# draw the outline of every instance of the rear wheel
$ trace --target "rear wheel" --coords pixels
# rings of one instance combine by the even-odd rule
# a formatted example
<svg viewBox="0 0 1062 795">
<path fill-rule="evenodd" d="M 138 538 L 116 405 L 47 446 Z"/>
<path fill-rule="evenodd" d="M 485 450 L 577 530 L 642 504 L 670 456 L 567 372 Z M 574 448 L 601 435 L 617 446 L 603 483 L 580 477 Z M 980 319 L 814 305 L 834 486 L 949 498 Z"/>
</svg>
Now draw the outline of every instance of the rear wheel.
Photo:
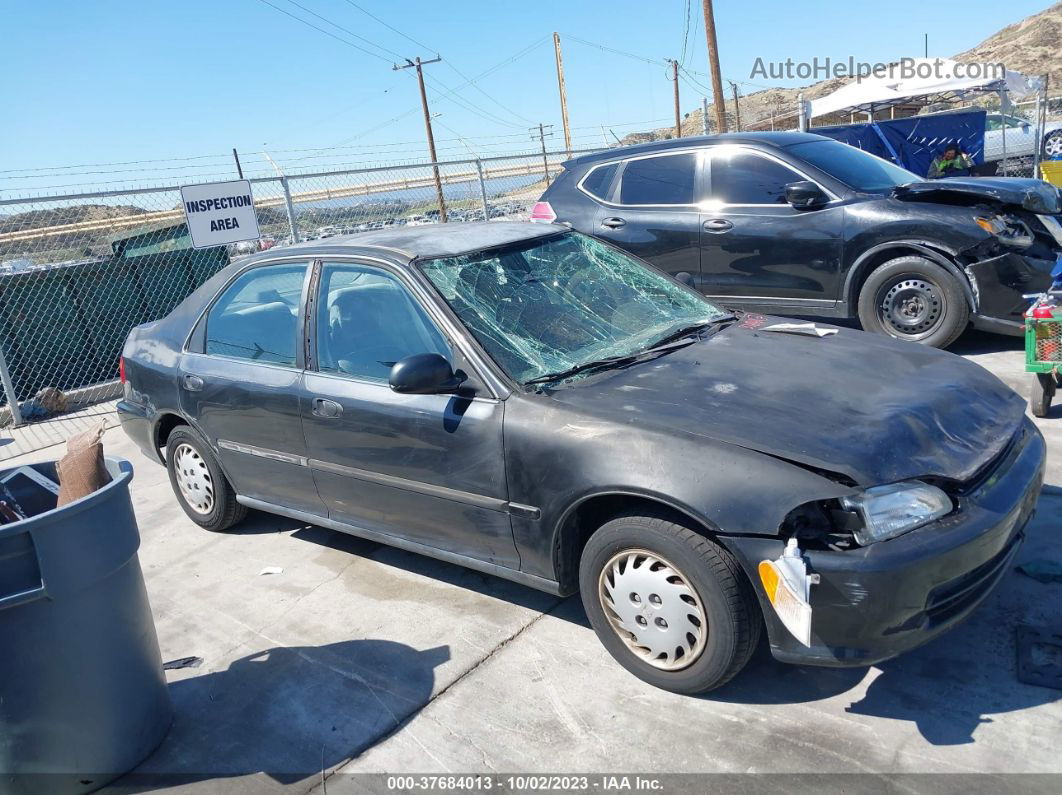
<svg viewBox="0 0 1062 795">
<path fill-rule="evenodd" d="M 186 427 L 180 427 L 171 432 L 166 441 L 167 467 L 172 488 L 182 508 L 192 521 L 204 528 L 213 531 L 223 531 L 242 521 L 247 513 L 247 508 L 236 501 L 236 495 L 209 448 L 196 434 Z"/>
<path fill-rule="evenodd" d="M 722 686 L 745 666 L 758 641 L 763 621 L 753 592 L 735 560 L 721 547 L 685 526 L 654 515 L 629 514 L 607 522 L 588 541 L 580 561 L 580 589 L 585 610 L 602 644 L 621 665 L 644 681 L 670 691 L 688 694 L 699 693 Z"/>
<path fill-rule="evenodd" d="M 1062 158 L 1062 130 L 1056 130 L 1049 133 L 1044 137 L 1042 149 L 1043 156 L 1047 158 Z"/>
<path fill-rule="evenodd" d="M 969 307 L 958 280 L 940 265 L 922 256 L 904 256 L 889 261 L 872 271 L 860 290 L 857 315 L 864 330 L 885 334 L 901 339 L 944 349 L 957 339 L 965 329 L 969 320 Z"/>
</svg>

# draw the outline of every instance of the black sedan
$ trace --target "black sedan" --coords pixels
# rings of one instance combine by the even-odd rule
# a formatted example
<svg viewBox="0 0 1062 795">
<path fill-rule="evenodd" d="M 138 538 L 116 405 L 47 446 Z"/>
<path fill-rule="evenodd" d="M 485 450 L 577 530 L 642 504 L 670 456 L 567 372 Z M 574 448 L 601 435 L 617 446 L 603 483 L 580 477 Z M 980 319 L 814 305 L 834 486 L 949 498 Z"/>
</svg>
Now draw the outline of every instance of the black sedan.
<svg viewBox="0 0 1062 795">
<path fill-rule="evenodd" d="M 123 427 L 148 455 L 167 465 L 177 499 L 194 523 L 224 531 L 254 508 L 398 546 L 563 595 L 579 592 L 598 637 L 622 665 L 649 682 L 682 693 L 718 687 L 744 666 L 765 627 L 775 657 L 804 664 L 863 665 L 895 655 L 948 629 L 975 609 L 1007 570 L 1039 493 L 1045 448 L 1019 397 L 980 367 L 946 353 L 852 330 L 721 311 L 702 296 L 618 249 L 560 226 L 498 222 L 381 231 L 263 253 L 222 270 L 163 320 L 133 329 L 123 350 L 124 396 L 118 409 Z"/>
<path fill-rule="evenodd" d="M 564 222 L 577 230 L 608 240 L 694 286 L 721 305 L 790 315 L 857 318 L 864 329 L 939 347 L 950 345 L 968 325 L 1003 333 L 1022 334 L 1023 295 L 1048 289 L 1050 273 L 1062 249 L 1061 201 L 1059 190 L 1039 180 L 1011 178 L 961 178 L 927 180 L 861 150 L 818 135 L 788 132 L 736 134 L 668 140 L 591 154 L 572 159 L 534 208 L 532 220 Z"/>
</svg>

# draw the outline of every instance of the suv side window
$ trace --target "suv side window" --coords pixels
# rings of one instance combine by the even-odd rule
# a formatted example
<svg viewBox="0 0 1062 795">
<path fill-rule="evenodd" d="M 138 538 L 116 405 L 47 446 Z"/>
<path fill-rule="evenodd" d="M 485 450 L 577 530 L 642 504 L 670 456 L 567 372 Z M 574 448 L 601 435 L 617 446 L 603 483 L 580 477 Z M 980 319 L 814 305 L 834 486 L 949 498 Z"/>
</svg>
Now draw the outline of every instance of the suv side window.
<svg viewBox="0 0 1062 795">
<path fill-rule="evenodd" d="M 785 185 L 805 179 L 796 172 L 767 157 L 752 152 L 738 152 L 733 154 L 713 153 L 711 161 L 711 199 L 724 204 L 753 205 L 785 204 Z"/>
<path fill-rule="evenodd" d="M 696 203 L 697 154 L 692 152 L 643 158 L 627 161 L 621 176 L 619 203 L 626 205 L 688 205 Z"/>
<path fill-rule="evenodd" d="M 614 163 L 597 167 L 589 172 L 582 182 L 582 188 L 591 195 L 602 200 L 607 200 L 613 180 L 619 164 Z"/>
<path fill-rule="evenodd" d="M 252 269 L 239 276 L 219 297 L 209 311 L 206 320 L 204 353 L 292 367 L 296 365 L 299 311 L 307 265 L 303 263 L 266 266 Z"/>
<path fill-rule="evenodd" d="M 452 350 L 444 337 L 421 306 L 397 278 L 380 269 L 352 264 L 325 264 L 322 271 L 316 337 L 318 370 L 380 381 L 387 381 L 393 364 L 406 356 L 424 353 L 439 353 L 453 363 Z"/>
</svg>

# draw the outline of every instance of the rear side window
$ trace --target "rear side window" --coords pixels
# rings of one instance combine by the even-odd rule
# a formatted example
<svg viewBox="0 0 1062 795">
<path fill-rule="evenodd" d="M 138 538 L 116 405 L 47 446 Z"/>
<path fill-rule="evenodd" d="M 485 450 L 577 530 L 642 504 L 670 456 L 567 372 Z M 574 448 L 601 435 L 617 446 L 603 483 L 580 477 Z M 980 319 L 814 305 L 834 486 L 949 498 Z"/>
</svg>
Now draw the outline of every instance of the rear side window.
<svg viewBox="0 0 1062 795">
<path fill-rule="evenodd" d="M 614 163 L 595 168 L 586 176 L 582 183 L 583 189 L 591 195 L 603 200 L 607 199 L 616 172 L 618 168 L 618 163 Z"/>
<path fill-rule="evenodd" d="M 785 203 L 785 185 L 805 179 L 794 171 L 768 158 L 755 154 L 744 152 L 732 154 L 714 153 L 711 162 L 711 189 L 712 199 L 727 204 L 761 205 Z"/>
<path fill-rule="evenodd" d="M 205 352 L 213 355 L 295 367 L 299 309 L 306 264 L 267 266 L 250 270 L 238 277 L 218 299 L 207 315 Z"/>
<path fill-rule="evenodd" d="M 697 155 L 693 153 L 683 153 L 628 161 L 622 173 L 619 200 L 622 205 L 687 205 L 696 203 L 695 187 L 697 167 Z"/>
</svg>

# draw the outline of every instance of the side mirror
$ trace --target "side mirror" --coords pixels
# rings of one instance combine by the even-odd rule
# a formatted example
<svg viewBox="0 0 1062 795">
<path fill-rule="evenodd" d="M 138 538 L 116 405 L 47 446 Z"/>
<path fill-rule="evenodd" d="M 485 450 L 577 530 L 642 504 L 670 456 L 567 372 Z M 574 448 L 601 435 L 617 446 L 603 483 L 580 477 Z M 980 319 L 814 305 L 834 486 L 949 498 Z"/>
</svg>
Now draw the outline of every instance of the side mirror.
<svg viewBox="0 0 1062 795">
<path fill-rule="evenodd" d="M 828 203 L 829 198 L 816 183 L 809 181 L 799 181 L 785 185 L 785 200 L 796 209 L 815 209 Z"/>
<path fill-rule="evenodd" d="M 390 388 L 396 392 L 408 394 L 436 394 L 452 392 L 459 387 L 463 379 L 455 375 L 449 362 L 438 353 L 424 353 L 405 357 L 392 366 L 389 377 Z"/>
</svg>

